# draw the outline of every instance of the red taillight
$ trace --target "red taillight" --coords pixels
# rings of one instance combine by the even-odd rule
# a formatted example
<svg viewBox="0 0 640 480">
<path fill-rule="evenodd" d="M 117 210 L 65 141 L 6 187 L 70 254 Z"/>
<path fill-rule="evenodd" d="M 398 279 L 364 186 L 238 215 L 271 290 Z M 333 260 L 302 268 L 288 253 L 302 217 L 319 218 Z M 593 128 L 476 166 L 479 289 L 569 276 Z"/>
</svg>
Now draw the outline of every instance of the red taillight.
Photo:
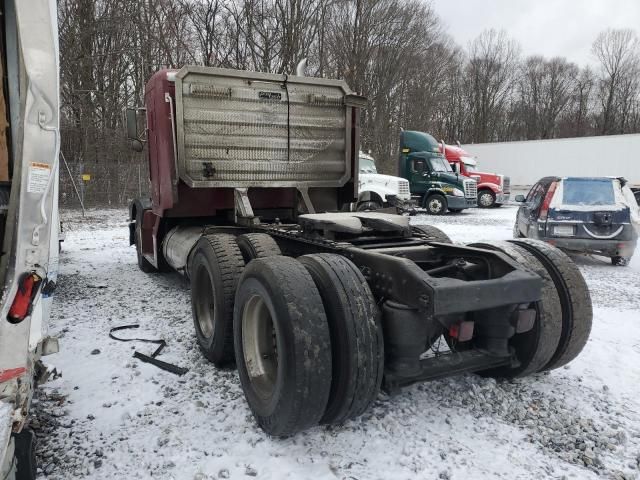
<svg viewBox="0 0 640 480">
<path fill-rule="evenodd" d="M 20 322 L 25 319 L 30 312 L 32 301 L 37 291 L 38 286 L 43 279 L 35 273 L 26 273 L 19 282 L 18 290 L 12 304 L 7 317 L 9 322 L 15 324 Z"/>
<path fill-rule="evenodd" d="M 461 342 L 469 341 L 473 336 L 474 326 L 474 322 L 468 321 L 463 321 L 458 324 L 451 325 L 449 328 L 449 336 L 456 339 Z"/>
<path fill-rule="evenodd" d="M 557 186 L 557 182 L 552 182 L 545 196 L 540 212 L 539 216 L 539 220 L 547 220 L 548 211 L 549 207 L 554 195 Z"/>
</svg>

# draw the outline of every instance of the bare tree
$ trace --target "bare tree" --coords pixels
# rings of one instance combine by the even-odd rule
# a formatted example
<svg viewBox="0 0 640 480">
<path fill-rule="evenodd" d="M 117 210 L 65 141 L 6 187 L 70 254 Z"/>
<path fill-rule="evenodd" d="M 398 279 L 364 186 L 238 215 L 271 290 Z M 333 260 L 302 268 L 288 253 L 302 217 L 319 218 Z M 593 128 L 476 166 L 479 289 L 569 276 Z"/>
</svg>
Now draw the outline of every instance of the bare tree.
<svg viewBox="0 0 640 480">
<path fill-rule="evenodd" d="M 599 124 L 599 129 L 602 134 L 616 133 L 625 129 L 621 127 L 627 123 L 631 105 L 637 101 L 638 89 L 638 76 L 640 72 L 640 41 L 637 34 L 630 29 L 618 30 L 608 29 L 600 34 L 593 43 L 592 52 L 600 64 L 599 89 L 598 93 L 601 109 Z"/>
<path fill-rule="evenodd" d="M 520 47 L 512 40 L 508 39 L 504 31 L 498 32 L 492 29 L 482 32 L 469 46 L 469 60 L 466 68 L 467 94 L 471 109 L 470 113 L 473 126 L 471 133 L 474 141 L 479 142 L 495 141 L 498 123 L 502 120 L 513 89 L 518 64 Z"/>
<path fill-rule="evenodd" d="M 518 84 L 518 112 L 520 116 L 524 137 L 529 139 L 544 138 L 554 138 L 557 134 L 558 120 L 572 97 L 579 70 L 575 64 L 569 63 L 566 59 L 557 57 L 549 60 L 539 56 L 533 56 L 526 59 L 521 69 L 522 72 Z"/>
<path fill-rule="evenodd" d="M 145 84 L 157 70 L 195 64 L 269 72 L 291 73 L 302 56 L 309 58 L 308 74 L 345 79 L 351 88 L 369 98 L 368 108 L 362 111 L 362 148 L 373 151 L 382 172 L 394 172 L 400 128 L 426 131 L 449 141 L 472 142 L 636 132 L 640 131 L 640 40 L 631 30 L 605 30 L 592 45 L 599 66 L 596 71 L 582 69 L 562 58 L 530 57 L 521 62 L 518 45 L 503 33 L 488 29 L 462 50 L 446 32 L 431 3 L 416 0 L 58 0 L 63 150 L 78 172 L 87 164 L 109 176 L 105 184 L 131 183 L 122 165 L 137 165 L 138 171 L 145 166 L 142 156 L 130 152 L 121 132 L 124 106 L 142 104 Z M 127 200 L 126 188 L 119 191 L 118 201 Z M 140 193 L 142 182 L 135 182 Z"/>
</svg>

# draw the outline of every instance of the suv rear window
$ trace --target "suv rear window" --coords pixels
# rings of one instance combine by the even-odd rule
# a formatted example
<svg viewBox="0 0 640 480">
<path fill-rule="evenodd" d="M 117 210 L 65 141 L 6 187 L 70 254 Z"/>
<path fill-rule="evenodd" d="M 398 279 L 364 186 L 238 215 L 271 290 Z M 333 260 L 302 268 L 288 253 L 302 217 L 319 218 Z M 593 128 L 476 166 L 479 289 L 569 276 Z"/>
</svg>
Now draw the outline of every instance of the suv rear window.
<svg viewBox="0 0 640 480">
<path fill-rule="evenodd" d="M 565 179 L 563 182 L 563 204 L 568 205 L 585 205 L 590 206 L 607 205 L 611 205 L 615 204 L 615 198 L 613 184 L 612 180 L 606 179 Z"/>
</svg>

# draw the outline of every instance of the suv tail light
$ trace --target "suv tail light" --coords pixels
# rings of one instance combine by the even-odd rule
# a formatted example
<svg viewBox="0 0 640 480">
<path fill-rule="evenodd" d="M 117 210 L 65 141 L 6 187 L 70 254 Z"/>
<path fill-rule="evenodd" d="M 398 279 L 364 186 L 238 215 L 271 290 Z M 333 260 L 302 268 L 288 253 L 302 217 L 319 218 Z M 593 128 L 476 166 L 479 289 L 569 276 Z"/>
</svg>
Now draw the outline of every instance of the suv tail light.
<svg viewBox="0 0 640 480">
<path fill-rule="evenodd" d="M 554 180 L 551 184 L 546 194 L 540 210 L 539 219 L 540 220 L 546 221 L 548 214 L 548 210 L 556 189 L 557 184 Z"/>
</svg>

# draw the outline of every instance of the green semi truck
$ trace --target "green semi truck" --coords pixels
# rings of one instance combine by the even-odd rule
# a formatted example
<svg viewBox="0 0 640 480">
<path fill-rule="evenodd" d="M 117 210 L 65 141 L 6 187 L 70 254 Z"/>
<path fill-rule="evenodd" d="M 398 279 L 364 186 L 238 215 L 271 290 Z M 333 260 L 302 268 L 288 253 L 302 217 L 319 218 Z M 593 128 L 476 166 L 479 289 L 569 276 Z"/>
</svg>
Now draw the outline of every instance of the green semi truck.
<svg viewBox="0 0 640 480">
<path fill-rule="evenodd" d="M 440 146 L 434 137 L 426 133 L 415 131 L 402 131 L 400 138 L 400 148 L 398 170 L 398 176 L 405 178 L 410 182 L 410 190 L 417 203 L 425 209 L 429 214 L 438 215 L 444 214 L 448 211 L 456 213 L 468 208 L 477 207 L 477 182 L 453 171 L 450 165 L 440 150 Z"/>
</svg>

